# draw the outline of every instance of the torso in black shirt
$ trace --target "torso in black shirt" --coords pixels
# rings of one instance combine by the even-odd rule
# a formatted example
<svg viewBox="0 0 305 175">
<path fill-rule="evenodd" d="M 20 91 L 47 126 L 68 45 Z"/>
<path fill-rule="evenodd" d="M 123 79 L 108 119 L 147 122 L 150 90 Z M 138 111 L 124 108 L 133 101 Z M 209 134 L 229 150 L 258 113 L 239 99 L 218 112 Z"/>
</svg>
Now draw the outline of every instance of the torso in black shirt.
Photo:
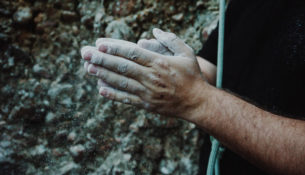
<svg viewBox="0 0 305 175">
<path fill-rule="evenodd" d="M 231 0 L 226 13 L 225 47 L 224 50 L 224 65 L 223 88 L 237 95 L 247 101 L 265 110 L 282 116 L 295 118 L 303 120 L 305 116 L 305 2 L 301 0 Z M 252 174 L 264 174 L 260 170 L 227 149 L 222 158 L 220 166 L 221 168 L 221 175 L 232 174 L 236 175 L 241 174 L 251 175 Z M 211 35 L 201 51 L 200 50 L 199 55 L 215 64 L 217 56 L 217 29 Z M 200 174 L 205 174 L 210 148 L 210 144 L 207 138 L 202 149 L 200 165 L 201 169 Z"/>
</svg>

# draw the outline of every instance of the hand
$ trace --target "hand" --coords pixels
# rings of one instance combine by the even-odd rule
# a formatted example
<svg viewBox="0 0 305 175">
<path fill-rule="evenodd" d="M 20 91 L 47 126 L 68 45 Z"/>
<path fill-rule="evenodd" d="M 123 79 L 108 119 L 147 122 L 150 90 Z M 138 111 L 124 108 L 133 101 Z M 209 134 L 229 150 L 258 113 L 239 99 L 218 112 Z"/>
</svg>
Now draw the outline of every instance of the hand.
<svg viewBox="0 0 305 175">
<path fill-rule="evenodd" d="M 159 53 L 163 55 L 167 55 L 172 56 L 175 54 L 169 50 L 168 49 L 168 48 L 163 45 L 158 41 L 155 39 L 146 40 L 148 39 L 143 39 L 139 40 L 138 43 L 137 43 L 139 47 L 155 52 Z M 101 79 L 99 79 L 98 82 L 98 89 L 100 89 L 100 87 L 105 86 L 112 87 L 106 83 Z M 88 67 L 89 63 L 87 62 L 85 62 L 84 66 L 85 70 L 88 70 Z"/>
<path fill-rule="evenodd" d="M 173 45 L 177 44 L 178 46 L 176 47 L 172 46 L 173 50 L 170 50 L 164 45 L 159 41 L 155 39 L 145 40 L 147 39 L 142 39 L 137 42 L 139 47 L 155 52 L 159 53 L 159 54 L 172 56 L 175 55 L 179 55 L 179 44 L 182 44 L 180 43 L 175 42 L 167 43 Z M 209 84 L 215 85 L 216 83 L 216 66 L 211 63 L 203 58 L 197 56 L 197 60 L 199 64 L 201 72 L 204 76 L 207 82 L 208 80 Z M 180 46 L 183 47 L 189 47 L 185 44 L 184 44 Z M 168 35 L 170 35 L 169 32 Z M 178 49 L 173 49 L 176 48 Z"/>
<path fill-rule="evenodd" d="M 177 116 L 186 116 L 188 112 L 197 106 L 203 101 L 197 93 L 208 85 L 202 76 L 195 56 L 193 50 L 174 34 L 155 29 L 153 32 L 158 41 L 168 48 L 169 51 L 175 53 L 175 56 L 167 56 L 141 48 L 134 43 L 120 40 L 105 38 L 98 39 L 96 43 L 96 47 L 91 47 L 87 46 L 82 49 L 82 57 L 89 63 L 85 63 L 88 72 L 104 81 L 100 86 L 100 94 L 105 97 L 111 99 L 125 103 L 135 105 L 162 114 Z"/>
</svg>

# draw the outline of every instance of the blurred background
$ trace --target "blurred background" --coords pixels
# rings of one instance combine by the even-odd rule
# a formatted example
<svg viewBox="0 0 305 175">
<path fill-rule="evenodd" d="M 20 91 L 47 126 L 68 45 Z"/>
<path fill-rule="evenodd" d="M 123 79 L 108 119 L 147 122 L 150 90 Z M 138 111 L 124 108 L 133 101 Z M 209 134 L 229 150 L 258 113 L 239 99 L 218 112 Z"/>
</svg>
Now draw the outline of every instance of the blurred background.
<svg viewBox="0 0 305 175">
<path fill-rule="evenodd" d="M 85 74 L 79 51 L 83 45 L 94 45 L 95 40 L 99 37 L 109 37 L 127 40 L 135 42 L 142 38 L 152 38 L 151 30 L 156 27 L 173 32 L 182 38 L 198 53 L 209 34 L 216 25 L 218 12 L 216 0 L 190 0 L 186 1 L 164 0 L 15 0 L 0 0 L 0 7 L 0 148 L 0 174 L 89 174 L 93 175 L 114 174 L 197 174 L 200 148 L 203 142 L 200 138 L 201 131 L 192 124 L 179 120 L 154 114 L 126 105 L 107 100 L 99 96 L 95 78 Z"/>
</svg>

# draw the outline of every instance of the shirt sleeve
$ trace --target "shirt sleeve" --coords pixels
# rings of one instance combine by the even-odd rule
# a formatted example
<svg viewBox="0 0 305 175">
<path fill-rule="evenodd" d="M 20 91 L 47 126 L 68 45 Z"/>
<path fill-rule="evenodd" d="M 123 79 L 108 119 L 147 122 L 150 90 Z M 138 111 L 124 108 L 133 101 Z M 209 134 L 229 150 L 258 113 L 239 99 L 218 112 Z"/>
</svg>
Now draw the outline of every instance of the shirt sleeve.
<svg viewBox="0 0 305 175">
<path fill-rule="evenodd" d="M 217 28 L 213 30 L 205 44 L 204 44 L 202 49 L 198 52 L 198 56 L 202 57 L 203 58 L 216 65 L 217 63 L 217 52 L 218 34 L 218 26 Z"/>
</svg>

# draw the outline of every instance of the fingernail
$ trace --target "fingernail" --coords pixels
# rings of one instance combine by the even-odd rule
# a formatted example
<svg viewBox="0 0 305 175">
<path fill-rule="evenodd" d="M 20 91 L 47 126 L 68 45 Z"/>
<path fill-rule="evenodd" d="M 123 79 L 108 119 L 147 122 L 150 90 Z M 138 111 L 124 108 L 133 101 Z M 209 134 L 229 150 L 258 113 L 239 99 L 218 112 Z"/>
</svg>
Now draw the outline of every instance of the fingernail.
<svg viewBox="0 0 305 175">
<path fill-rule="evenodd" d="M 93 74 L 97 74 L 98 70 L 95 66 L 91 65 L 89 67 L 89 73 Z"/>
<path fill-rule="evenodd" d="M 101 95 L 105 97 L 108 97 L 108 93 L 106 89 L 102 87 L 101 86 L 100 90 L 99 90 Z"/>
<path fill-rule="evenodd" d="M 105 53 L 107 52 L 107 46 L 106 46 L 102 44 L 100 46 L 99 44 L 98 50 Z"/>
<path fill-rule="evenodd" d="M 91 52 L 87 51 L 84 55 L 84 60 L 89 61 L 91 60 L 92 54 Z"/>
</svg>

